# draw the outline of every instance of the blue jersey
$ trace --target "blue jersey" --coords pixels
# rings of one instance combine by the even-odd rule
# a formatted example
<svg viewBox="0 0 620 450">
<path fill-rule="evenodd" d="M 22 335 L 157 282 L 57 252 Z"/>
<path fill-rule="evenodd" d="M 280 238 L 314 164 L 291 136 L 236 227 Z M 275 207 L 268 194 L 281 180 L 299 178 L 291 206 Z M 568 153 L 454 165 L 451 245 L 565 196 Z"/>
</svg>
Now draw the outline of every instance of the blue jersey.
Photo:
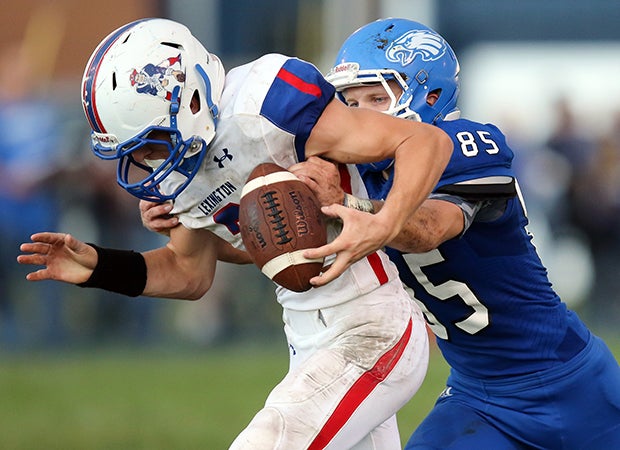
<svg viewBox="0 0 620 450">
<path fill-rule="evenodd" d="M 488 378 L 526 374 L 547 369 L 568 360 L 584 348 L 589 338 L 589 331 L 573 312 L 567 309 L 553 289 L 527 229 L 528 221 L 512 168 L 513 153 L 504 136 L 495 126 L 459 119 L 438 124 L 454 141 L 454 153 L 434 192 L 459 196 L 473 202 L 500 202 L 504 208 L 500 217 L 492 220 L 477 216 L 462 236 L 447 241 L 431 252 L 420 254 L 405 254 L 389 248 L 388 253 L 398 267 L 400 276 L 422 308 L 444 356 L 453 369 L 467 376 Z M 391 185 L 391 179 L 386 180 L 377 172 L 364 172 L 363 176 L 371 198 L 384 199 Z"/>
</svg>

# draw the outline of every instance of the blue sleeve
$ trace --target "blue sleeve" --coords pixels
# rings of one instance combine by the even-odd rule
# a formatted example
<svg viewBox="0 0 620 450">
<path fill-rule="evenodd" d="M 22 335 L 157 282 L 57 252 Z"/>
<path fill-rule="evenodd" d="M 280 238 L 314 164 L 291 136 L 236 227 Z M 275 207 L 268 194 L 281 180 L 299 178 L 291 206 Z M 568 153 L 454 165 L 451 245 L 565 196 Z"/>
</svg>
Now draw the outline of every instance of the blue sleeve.
<svg viewBox="0 0 620 450">
<path fill-rule="evenodd" d="M 471 199 L 506 197 L 514 196 L 516 192 L 512 162 L 514 155 L 507 143 L 504 135 L 497 127 L 491 124 L 482 124 L 463 119 L 440 122 L 437 126 L 444 130 L 451 138 L 454 144 L 453 154 L 434 192 L 439 192 L 462 196 Z"/>
<path fill-rule="evenodd" d="M 311 131 L 329 102 L 334 99 L 335 89 L 323 76 L 315 66 L 299 59 L 291 58 L 283 64 L 269 90 L 261 108 L 261 114 L 281 129 L 290 133 L 295 136 L 295 145 L 299 162 L 305 160 L 305 145 Z"/>
</svg>

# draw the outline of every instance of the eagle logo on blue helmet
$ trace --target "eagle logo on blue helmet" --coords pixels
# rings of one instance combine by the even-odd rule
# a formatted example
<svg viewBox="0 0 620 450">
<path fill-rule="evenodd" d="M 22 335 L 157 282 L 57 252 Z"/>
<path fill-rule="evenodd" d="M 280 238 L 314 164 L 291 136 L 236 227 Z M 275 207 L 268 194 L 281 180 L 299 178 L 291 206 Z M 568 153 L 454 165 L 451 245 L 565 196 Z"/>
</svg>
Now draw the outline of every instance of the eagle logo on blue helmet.
<svg viewBox="0 0 620 450">
<path fill-rule="evenodd" d="M 438 59 L 444 55 L 446 51 L 446 45 L 444 40 L 437 34 L 426 30 L 417 30 L 407 32 L 392 42 L 386 51 L 386 57 L 390 62 L 399 63 L 404 67 L 412 63 L 418 55 L 425 61 L 433 61 Z"/>
</svg>

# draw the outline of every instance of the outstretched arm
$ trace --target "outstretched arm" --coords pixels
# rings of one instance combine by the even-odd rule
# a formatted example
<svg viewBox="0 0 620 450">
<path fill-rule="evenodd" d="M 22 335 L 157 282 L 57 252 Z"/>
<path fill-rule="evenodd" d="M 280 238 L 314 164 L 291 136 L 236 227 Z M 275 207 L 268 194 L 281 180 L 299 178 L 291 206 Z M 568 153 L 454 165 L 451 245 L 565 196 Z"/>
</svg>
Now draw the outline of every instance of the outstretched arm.
<svg viewBox="0 0 620 450">
<path fill-rule="evenodd" d="M 59 233 L 37 233 L 31 237 L 32 241 L 21 245 L 20 250 L 24 253 L 18 256 L 17 261 L 22 264 L 41 265 L 46 266 L 28 274 L 27 279 L 31 281 L 54 280 L 100 288 L 130 295 L 143 295 L 153 297 L 195 300 L 203 296 L 210 287 L 213 279 L 220 241 L 218 237 L 206 230 L 189 230 L 184 227 L 177 227 L 171 230 L 171 238 L 166 246 L 140 254 L 124 251 L 115 251 L 109 252 L 104 249 L 105 257 L 102 263 L 95 248 L 78 240 L 70 235 Z M 143 287 L 142 292 L 135 292 L 137 286 Z M 131 286 L 125 290 L 124 284 Z M 136 257 L 144 259 L 139 261 Z"/>
</svg>

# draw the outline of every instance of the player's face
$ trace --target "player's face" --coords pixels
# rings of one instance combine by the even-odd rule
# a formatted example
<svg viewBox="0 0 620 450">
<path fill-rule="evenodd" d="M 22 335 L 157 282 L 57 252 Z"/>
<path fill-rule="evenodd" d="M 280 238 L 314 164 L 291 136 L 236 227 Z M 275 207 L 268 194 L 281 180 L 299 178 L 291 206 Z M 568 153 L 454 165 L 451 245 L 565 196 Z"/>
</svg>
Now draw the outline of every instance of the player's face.
<svg viewBox="0 0 620 450">
<path fill-rule="evenodd" d="M 345 89 L 342 94 L 348 106 L 372 109 L 381 112 L 388 110 L 391 104 L 391 99 L 382 84 L 374 84 L 370 85 L 353 87 Z M 402 95 L 402 90 L 396 81 L 389 80 L 388 85 L 396 99 Z"/>
<path fill-rule="evenodd" d="M 170 147 L 164 144 L 151 143 L 147 143 L 132 153 L 133 158 L 138 162 L 148 164 L 149 161 L 159 161 L 164 160 L 170 156 Z M 165 142 L 170 142 L 170 135 L 164 131 L 154 130 L 149 133 L 149 138 Z"/>
</svg>

